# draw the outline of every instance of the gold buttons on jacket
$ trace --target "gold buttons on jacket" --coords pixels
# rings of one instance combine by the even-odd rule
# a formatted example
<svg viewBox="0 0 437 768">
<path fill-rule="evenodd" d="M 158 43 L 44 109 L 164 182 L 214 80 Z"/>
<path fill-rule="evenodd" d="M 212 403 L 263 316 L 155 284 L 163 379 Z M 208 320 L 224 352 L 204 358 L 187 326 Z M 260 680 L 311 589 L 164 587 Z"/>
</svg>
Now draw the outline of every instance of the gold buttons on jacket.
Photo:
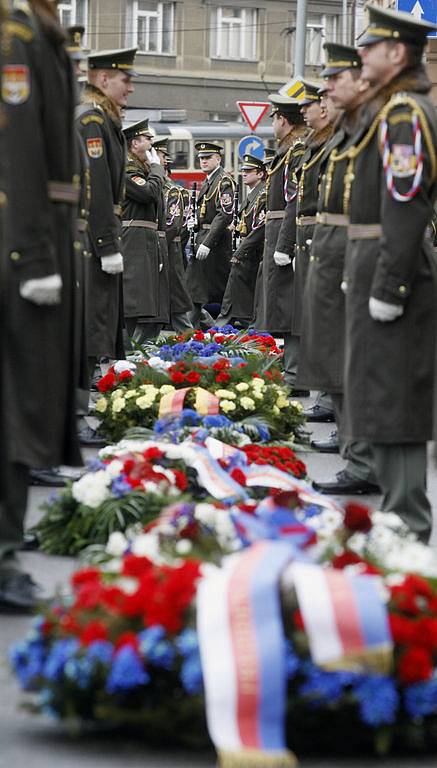
<svg viewBox="0 0 437 768">
<path fill-rule="evenodd" d="M 14 251 L 10 253 L 10 258 L 12 261 L 16 261 L 20 260 L 21 256 L 20 252 Z"/>
<path fill-rule="evenodd" d="M 407 287 L 404 285 L 400 285 L 398 290 L 401 295 L 405 295 L 405 294 L 407 291 Z"/>
<path fill-rule="evenodd" d="M 5 193 L 6 192 L 0 191 L 0 207 L 2 207 L 6 204 L 7 200 L 7 197 Z"/>
</svg>

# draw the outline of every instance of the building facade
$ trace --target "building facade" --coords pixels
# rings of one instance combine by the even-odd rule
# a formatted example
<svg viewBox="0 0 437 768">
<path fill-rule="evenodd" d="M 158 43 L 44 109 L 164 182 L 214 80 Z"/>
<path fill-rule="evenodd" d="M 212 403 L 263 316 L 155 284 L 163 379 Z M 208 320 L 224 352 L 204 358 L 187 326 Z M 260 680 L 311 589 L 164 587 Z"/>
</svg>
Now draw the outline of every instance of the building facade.
<svg viewBox="0 0 437 768">
<path fill-rule="evenodd" d="M 238 117 L 237 100 L 264 101 L 268 93 L 276 90 L 293 76 L 296 12 L 296 3 L 287 0 L 177 0 L 160 2 L 156 0 L 65 0 L 58 5 L 63 25 L 83 23 L 87 30 L 85 44 L 91 50 L 115 48 L 136 45 L 138 49 L 136 90 L 130 101 L 133 106 L 155 109 L 185 110 L 190 120 L 232 120 Z M 341 17 L 343 0 L 311 0 L 307 17 L 306 76 L 317 76 L 323 61 L 323 44 L 325 40 L 339 40 L 344 33 Z"/>
</svg>

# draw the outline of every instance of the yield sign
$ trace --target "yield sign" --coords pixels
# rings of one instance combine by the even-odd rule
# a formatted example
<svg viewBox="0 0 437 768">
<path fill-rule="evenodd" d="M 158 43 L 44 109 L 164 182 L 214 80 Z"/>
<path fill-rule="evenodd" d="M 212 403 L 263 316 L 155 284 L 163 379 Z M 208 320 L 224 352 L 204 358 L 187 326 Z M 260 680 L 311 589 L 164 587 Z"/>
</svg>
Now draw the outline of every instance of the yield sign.
<svg viewBox="0 0 437 768">
<path fill-rule="evenodd" d="M 271 102 L 249 102 L 237 101 L 236 103 L 243 117 L 250 129 L 254 131 L 261 120 L 271 106 Z"/>
</svg>

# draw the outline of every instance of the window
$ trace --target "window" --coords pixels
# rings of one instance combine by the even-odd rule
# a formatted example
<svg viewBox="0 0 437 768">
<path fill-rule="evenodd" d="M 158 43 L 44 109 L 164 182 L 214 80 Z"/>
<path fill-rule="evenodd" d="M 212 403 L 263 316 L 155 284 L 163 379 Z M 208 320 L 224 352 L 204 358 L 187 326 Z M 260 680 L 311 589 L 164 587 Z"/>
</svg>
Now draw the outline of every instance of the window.
<svg viewBox="0 0 437 768">
<path fill-rule="evenodd" d="M 168 145 L 168 151 L 173 160 L 172 169 L 184 169 L 190 166 L 189 155 L 190 146 L 188 140 L 169 140 Z"/>
<path fill-rule="evenodd" d="M 148 0 L 134 0 L 132 7 L 133 44 L 138 46 L 139 53 L 162 54 L 174 54 L 174 28 L 175 2 L 155 2 Z"/>
<path fill-rule="evenodd" d="M 86 30 L 88 17 L 88 0 L 70 0 L 59 3 L 58 7 L 58 11 L 60 22 L 63 27 L 67 27 L 75 25 L 83 25 Z"/>
<path fill-rule="evenodd" d="M 324 59 L 323 48 L 324 41 L 337 41 L 338 37 L 338 16 L 328 15 L 317 15 L 309 14 L 307 20 L 306 42 L 305 55 L 305 64 L 309 66 L 320 66 Z M 295 29 L 291 34 L 291 45 L 290 49 L 291 57 L 291 62 L 294 62 L 295 42 Z"/>
<path fill-rule="evenodd" d="M 212 33 L 211 48 L 213 57 L 238 60 L 242 59 L 257 60 L 257 19 L 258 13 L 256 9 L 228 7 L 218 7 L 213 13 L 211 35 Z"/>
</svg>

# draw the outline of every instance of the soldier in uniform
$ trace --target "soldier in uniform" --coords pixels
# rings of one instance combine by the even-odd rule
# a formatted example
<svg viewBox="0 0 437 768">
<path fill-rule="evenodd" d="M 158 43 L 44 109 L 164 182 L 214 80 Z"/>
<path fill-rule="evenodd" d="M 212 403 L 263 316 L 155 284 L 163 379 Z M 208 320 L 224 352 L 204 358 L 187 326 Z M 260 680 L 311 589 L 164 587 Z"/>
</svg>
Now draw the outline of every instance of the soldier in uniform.
<svg viewBox="0 0 437 768">
<path fill-rule="evenodd" d="M 352 144 L 359 119 L 360 107 L 368 98 L 369 84 L 361 79 L 361 59 L 356 48 L 328 42 L 325 46 L 327 62 L 322 74 L 327 79 L 328 107 L 333 103 L 344 111 L 335 134 L 326 147 L 321 164 L 322 178 L 315 225 L 312 238 L 310 262 L 303 304 L 301 343 L 298 373 L 298 385 L 325 391 L 331 395 L 337 424 L 341 434 L 341 425 L 344 357 L 345 298 L 341 288 L 347 239 L 348 218 L 346 190 L 349 182 L 347 174 L 347 159 L 335 164 L 331 158 Z M 313 483 L 318 492 L 341 494 L 374 493 L 379 492 L 374 480 L 370 448 L 365 441 L 341 441 L 341 454 L 348 464 L 332 481 Z M 337 452 L 338 438 L 333 434 L 327 441 L 312 441 L 312 446 L 325 452 Z"/>
<path fill-rule="evenodd" d="M 436 27 L 406 14 L 368 5 L 369 23 L 359 41 L 363 77 L 380 89 L 369 102 L 352 146 L 336 155 L 335 161 L 341 162 L 346 152 L 348 180 L 353 182 L 351 188 L 345 277 L 346 319 L 344 434 L 347 439 L 366 440 L 371 443 L 375 473 L 383 493 L 382 510 L 397 512 L 422 541 L 428 541 L 432 523 L 431 507 L 426 494 L 426 441 L 432 437 L 432 401 L 435 322 L 435 268 L 431 244 L 424 234 L 432 215 L 436 189 L 437 163 L 436 157 L 437 123 L 435 108 L 428 96 L 431 85 L 421 62 L 427 34 Z"/>
<path fill-rule="evenodd" d="M 222 304 L 221 312 L 215 323 L 220 326 L 237 321 L 244 327 L 248 326 L 253 316 L 255 287 L 259 265 L 262 258 L 264 243 L 265 210 L 266 204 L 265 181 L 266 170 L 264 162 L 249 154 L 245 155 L 240 169 L 243 181 L 247 188 L 248 192 L 245 202 L 240 206 L 237 230 L 241 240 L 231 259 L 231 270 Z"/>
<path fill-rule="evenodd" d="M 164 190 L 165 170 L 156 151 L 152 146 L 153 135 L 146 119 L 138 122 L 124 129 L 128 145 L 128 155 L 126 169 L 126 197 L 123 207 L 123 243 L 125 255 L 124 288 L 124 309 L 128 333 L 137 344 L 156 338 L 163 326 L 169 319 L 169 282 L 167 244 L 164 232 L 165 222 L 164 199 Z"/>
<path fill-rule="evenodd" d="M 186 206 L 183 188 L 173 183 L 171 177 L 171 167 L 172 159 L 168 152 L 168 138 L 155 140 L 153 145 L 161 159 L 165 171 L 164 192 L 166 225 L 165 229 L 167 240 L 169 268 L 170 294 L 170 324 L 173 330 L 179 333 L 183 333 L 193 328 L 190 318 L 193 306 L 187 287 L 186 273 L 183 256 L 181 236 L 184 225 L 184 214 Z"/>
<path fill-rule="evenodd" d="M 279 146 L 276 154 L 267 173 L 266 192 L 266 213 L 265 236 L 262 271 L 262 295 L 258 304 L 255 327 L 283 337 L 284 341 L 284 379 L 292 392 L 295 387 L 299 340 L 291 334 L 293 310 L 293 289 L 294 275 L 292 262 L 296 237 L 296 212 L 298 179 L 296 172 L 304 152 L 303 140 L 307 133 L 300 110 L 301 104 L 294 99 L 278 94 L 273 94 L 269 97 L 273 105 L 272 115 L 274 132 Z"/>
<path fill-rule="evenodd" d="M 124 197 L 125 179 L 126 145 L 121 122 L 121 113 L 134 89 L 131 79 L 136 73 L 133 68 L 136 48 L 129 48 L 115 51 L 99 51 L 88 56 L 88 80 L 82 95 L 82 103 L 76 112 L 78 129 L 84 141 L 89 162 L 91 185 L 91 203 L 89 217 L 89 231 L 92 253 L 89 272 L 88 315 L 88 353 L 90 361 L 89 369 L 93 372 L 96 362 L 102 358 L 115 359 L 124 357 L 122 334 L 123 326 L 122 285 L 123 257 L 121 251 L 121 205 Z M 83 434 L 83 442 L 88 438 Z"/>
<path fill-rule="evenodd" d="M 197 230 L 194 257 L 190 260 L 187 270 L 187 281 L 194 307 L 191 318 L 194 327 L 198 326 L 202 313 L 202 306 L 209 303 L 221 304 L 229 275 L 232 252 L 232 236 L 228 228 L 232 221 L 234 200 L 234 180 L 221 166 L 223 151 L 221 146 L 213 142 L 199 142 L 194 145 L 199 157 L 201 170 L 206 174 L 206 178 L 199 190 L 197 202 L 197 222 L 192 216 L 188 226 Z"/>
<path fill-rule="evenodd" d="M 1 418 L 3 430 L 3 454 L 0 520 L 0 609 L 28 609 L 37 605 L 38 592 L 30 577 L 21 571 L 14 555 L 22 543 L 30 467 L 43 468 L 62 464 L 81 465 L 75 425 L 75 388 L 77 380 L 75 366 L 75 262 L 74 247 L 76 209 L 79 192 L 75 160 L 74 112 L 75 86 L 71 63 L 64 46 L 65 38 L 52 3 L 47 0 L 22 0 L 11 5 L 10 16 L 2 25 L 2 95 L 4 114 L 2 146 L 7 175 L 6 191 L 8 203 L 5 215 L 6 235 L 1 255 L 2 263 L 3 325 Z M 0 202 L 5 202 L 6 196 L 2 190 Z"/>
</svg>

